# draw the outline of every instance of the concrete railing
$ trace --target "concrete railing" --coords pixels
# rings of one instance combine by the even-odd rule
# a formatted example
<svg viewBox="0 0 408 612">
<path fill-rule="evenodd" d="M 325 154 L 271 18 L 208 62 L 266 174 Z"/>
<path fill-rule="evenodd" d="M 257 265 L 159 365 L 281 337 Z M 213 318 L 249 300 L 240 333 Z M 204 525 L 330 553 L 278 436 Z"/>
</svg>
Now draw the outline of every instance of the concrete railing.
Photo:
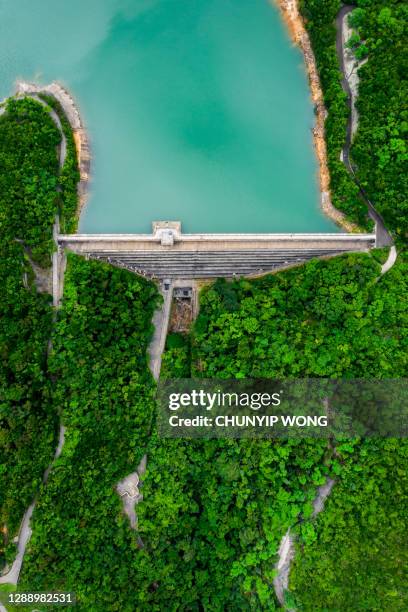
<svg viewBox="0 0 408 612">
<path fill-rule="evenodd" d="M 153 234 L 89 234 L 59 235 L 57 239 L 60 249 L 68 249 L 77 253 L 122 267 L 151 278 L 166 279 L 192 279 L 218 277 L 251 276 L 299 264 L 316 257 L 328 257 L 346 252 L 365 251 L 375 246 L 377 237 L 373 234 L 323 233 L 308 234 L 304 233 L 256 234 L 237 233 L 225 234 L 182 234 L 180 222 L 153 222 Z"/>
<path fill-rule="evenodd" d="M 372 234 L 323 233 L 319 234 L 285 234 L 190 234 L 174 235 L 172 241 L 167 243 L 158 234 L 90 234 L 58 235 L 58 241 L 60 245 L 78 253 L 90 253 L 96 251 L 150 251 L 209 251 L 249 249 L 315 249 L 366 250 L 375 246 L 376 236 Z"/>
</svg>

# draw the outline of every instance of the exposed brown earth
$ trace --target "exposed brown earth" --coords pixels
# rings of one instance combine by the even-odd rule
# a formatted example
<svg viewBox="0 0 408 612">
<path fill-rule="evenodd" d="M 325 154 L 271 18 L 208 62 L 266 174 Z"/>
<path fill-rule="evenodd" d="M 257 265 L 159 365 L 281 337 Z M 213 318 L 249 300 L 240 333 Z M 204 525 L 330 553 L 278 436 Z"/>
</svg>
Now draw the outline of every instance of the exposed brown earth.
<svg viewBox="0 0 408 612">
<path fill-rule="evenodd" d="M 175 298 L 172 305 L 171 315 L 169 329 L 170 332 L 182 333 L 186 333 L 190 330 L 193 320 L 193 308 L 192 299 L 184 300 L 179 298 Z"/>
</svg>

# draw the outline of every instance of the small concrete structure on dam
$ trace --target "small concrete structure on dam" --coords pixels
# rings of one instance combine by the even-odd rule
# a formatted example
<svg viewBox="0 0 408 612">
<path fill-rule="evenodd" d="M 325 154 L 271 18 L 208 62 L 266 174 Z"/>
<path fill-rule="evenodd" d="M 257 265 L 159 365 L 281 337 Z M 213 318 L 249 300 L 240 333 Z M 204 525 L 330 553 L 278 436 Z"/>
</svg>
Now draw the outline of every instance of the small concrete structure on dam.
<svg viewBox="0 0 408 612">
<path fill-rule="evenodd" d="M 259 275 L 299 264 L 316 257 L 328 257 L 348 252 L 366 251 L 376 245 L 376 234 L 320 233 L 294 234 L 182 234 L 180 222 L 153 222 L 153 234 L 91 234 L 57 235 L 58 249 L 66 249 L 93 259 L 101 260 L 130 270 L 152 279 L 162 280 L 189 279 L 201 279 L 221 277 L 229 278 Z"/>
</svg>

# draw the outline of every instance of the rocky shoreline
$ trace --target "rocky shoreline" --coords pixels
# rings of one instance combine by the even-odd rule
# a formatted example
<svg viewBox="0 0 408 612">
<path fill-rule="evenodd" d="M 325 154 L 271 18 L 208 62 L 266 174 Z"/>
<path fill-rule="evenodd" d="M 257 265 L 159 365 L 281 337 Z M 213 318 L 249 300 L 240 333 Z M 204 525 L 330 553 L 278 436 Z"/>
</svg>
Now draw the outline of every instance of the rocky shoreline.
<svg viewBox="0 0 408 612">
<path fill-rule="evenodd" d="M 323 96 L 316 64 L 310 40 L 298 8 L 297 0 L 275 0 L 286 24 L 293 42 L 302 50 L 305 60 L 313 104 L 316 110 L 316 121 L 313 131 L 314 144 L 319 166 L 319 182 L 321 197 L 321 207 L 324 213 L 338 225 L 350 232 L 359 232 L 360 228 L 348 220 L 344 214 L 332 205 L 330 190 L 330 176 L 328 168 L 324 126 L 327 115 L 327 111 L 324 105 Z"/>
</svg>

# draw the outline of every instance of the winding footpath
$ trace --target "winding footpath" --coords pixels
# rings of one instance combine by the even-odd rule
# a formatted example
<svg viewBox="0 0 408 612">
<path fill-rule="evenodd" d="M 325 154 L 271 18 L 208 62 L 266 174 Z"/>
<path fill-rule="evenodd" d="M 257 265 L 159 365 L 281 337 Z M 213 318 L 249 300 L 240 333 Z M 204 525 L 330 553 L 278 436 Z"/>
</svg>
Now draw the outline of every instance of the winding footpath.
<svg viewBox="0 0 408 612">
<path fill-rule="evenodd" d="M 376 224 L 378 246 L 391 246 L 387 261 L 381 267 L 381 274 L 385 273 L 394 265 L 397 255 L 395 247 L 382 218 L 368 197 L 356 176 L 350 157 L 350 152 L 355 124 L 353 127 L 353 112 L 355 101 L 345 64 L 344 25 L 348 15 L 355 7 L 347 4 L 341 8 L 336 18 L 336 48 L 342 74 L 342 87 L 347 96 L 347 103 L 350 110 L 346 128 L 346 137 L 342 155 L 342 159 L 358 189 L 361 198 L 367 206 L 371 218 Z M 163 303 L 154 316 L 155 332 L 149 350 L 151 371 L 156 381 L 159 377 L 162 353 L 164 348 L 170 311 L 172 288 L 164 293 Z M 289 528 L 281 541 L 278 553 L 278 560 L 276 566 L 277 574 L 273 581 L 275 591 L 278 601 L 284 607 L 284 597 L 288 587 L 291 562 L 294 556 L 294 537 Z M 0 577 L 0 584 L 8 584 L 17 585 L 26 548 L 31 535 L 30 521 L 36 504 L 36 497 L 24 514 L 18 538 L 18 550 L 16 558 L 8 573 Z M 325 501 L 330 494 L 335 482 L 332 478 L 328 478 L 323 486 L 318 488 L 316 497 L 313 503 L 313 519 L 323 510 Z M 60 120 L 56 112 L 50 108 L 49 114 L 61 132 L 61 143 L 59 151 L 60 168 L 65 162 L 67 146 Z M 61 424 L 59 434 L 59 442 L 53 459 L 43 475 L 43 485 L 47 482 L 49 474 L 55 462 L 61 454 L 65 438 L 65 427 Z M 31 92 L 29 84 L 22 84 L 20 88 L 20 95 L 27 95 L 46 106 L 46 103 L 38 97 L 39 88 Z M 296 1 L 280 2 L 281 7 L 288 15 L 297 9 Z M 85 158 L 85 171 L 81 175 L 84 185 L 89 179 L 89 157 Z M 146 468 L 146 454 L 136 473 L 142 476 Z M 67 113 L 70 123 L 79 121 L 77 117 L 73 118 Z M 83 130 L 80 122 L 73 130 Z M 54 227 L 54 234 L 58 227 L 58 218 Z M 53 270 L 57 270 L 57 264 L 53 261 Z M 0 114 L 4 113 L 4 107 L 1 107 Z M 0 611 L 5 609 L 0 603 Z M 133 521 L 136 525 L 136 514 Z M 84 150 L 90 152 L 85 145 Z M 296 524 L 302 522 L 301 517 Z"/>
<path fill-rule="evenodd" d="M 32 533 L 30 522 L 37 500 L 36 497 L 25 513 L 22 521 L 18 538 L 17 555 L 9 571 L 4 575 L 0 577 L 0 584 L 8 584 L 17 585 L 21 569 L 26 548 Z M 53 460 L 46 470 L 41 483 L 46 484 L 50 472 L 55 462 L 61 454 L 65 438 L 65 427 L 61 424 L 59 434 L 59 440 L 57 448 L 55 452 Z"/>
<path fill-rule="evenodd" d="M 353 132 L 353 111 L 355 103 L 354 95 L 349 80 L 351 76 L 347 74 L 345 58 L 345 54 L 347 51 L 345 47 L 345 32 L 344 34 L 345 22 L 355 6 L 349 5 L 345 5 L 340 10 L 336 18 L 336 49 L 342 75 L 341 84 L 344 91 L 347 97 L 347 104 L 349 108 L 349 112 L 346 129 L 346 139 L 342 154 L 342 159 L 353 180 L 359 189 L 359 195 L 366 205 L 369 211 L 369 215 L 376 225 L 377 243 L 378 247 L 391 246 L 393 242 L 381 216 L 375 208 L 360 183 L 357 177 L 352 163 L 350 157 L 350 149 L 352 144 Z"/>
<path fill-rule="evenodd" d="M 277 573 L 273 580 L 275 594 L 282 607 L 285 607 L 285 594 L 288 590 L 289 584 L 289 578 L 292 561 L 295 555 L 295 539 L 291 532 L 295 526 L 300 524 L 304 521 L 300 516 L 296 523 L 290 528 L 287 531 L 281 540 L 278 552 L 278 560 L 275 567 Z M 313 509 L 312 518 L 316 518 L 319 513 L 323 511 L 325 502 L 329 496 L 335 483 L 332 478 L 327 478 L 324 484 L 318 487 L 313 503 Z M 294 611 L 288 608 L 288 612 L 294 612 Z"/>
<path fill-rule="evenodd" d="M 162 355 L 164 351 L 170 319 L 173 289 L 172 283 L 168 282 L 165 287 L 164 283 L 160 285 L 159 290 L 163 299 L 156 309 L 153 315 L 152 321 L 154 328 L 154 332 L 147 351 L 149 356 L 149 368 L 155 381 L 159 380 L 160 375 Z M 132 496 L 125 496 L 120 493 L 121 488 L 136 482 L 142 484 L 142 479 L 147 467 L 147 456 L 145 453 L 136 471 L 128 475 L 121 481 L 117 485 L 117 491 L 121 495 L 125 514 L 129 517 L 131 528 L 137 530 L 137 515 L 135 509 L 136 504 L 143 499 L 143 495 L 136 494 Z M 138 545 L 143 548 L 143 542 L 139 535 L 138 540 Z"/>
<path fill-rule="evenodd" d="M 16 557 L 11 567 L 8 572 L 0 577 L 0 584 L 10 584 L 16 586 L 18 582 L 26 549 L 32 533 L 30 525 L 31 518 L 37 502 L 37 496 L 27 509 L 23 517 L 18 536 L 17 551 Z M 49 114 L 59 130 L 61 135 L 61 142 L 59 148 L 59 165 L 61 170 L 65 162 L 67 150 L 66 138 L 64 134 L 59 116 L 53 109 L 49 109 Z M 45 486 L 51 470 L 55 462 L 61 455 L 65 439 L 65 427 L 61 422 L 59 430 L 59 437 L 58 444 L 51 462 L 44 472 L 42 483 Z M 22 94 L 33 99 L 47 108 L 48 105 L 35 93 L 27 93 Z M 58 217 L 54 225 L 54 235 L 58 228 Z M 0 612 L 6 612 L 6 608 L 0 603 Z M 55 275 L 55 259 L 53 254 L 53 275 Z M 4 107 L 1 107 L 0 112 L 4 112 Z M 47 349 L 50 350 L 50 342 Z"/>
<path fill-rule="evenodd" d="M 357 128 L 357 116 L 354 110 L 356 92 L 353 92 L 349 81 L 350 77 L 347 73 L 345 55 L 347 51 L 345 47 L 345 22 L 350 12 L 356 7 L 351 5 L 344 5 L 336 16 L 336 48 L 342 75 L 341 83 L 343 89 L 347 96 L 347 104 L 349 108 L 349 114 L 346 129 L 346 139 L 342 154 L 342 159 L 353 180 L 359 189 L 359 195 L 367 206 L 370 218 L 376 223 L 377 246 L 382 247 L 389 246 L 390 250 L 387 259 L 381 268 L 381 276 L 392 268 L 397 258 L 396 248 L 382 218 L 368 197 L 356 176 L 350 157 L 350 151 L 353 135 Z M 281 606 L 291 612 L 295 611 L 285 608 L 285 594 L 288 590 L 291 564 L 295 554 L 295 539 L 291 532 L 292 527 L 288 529 L 281 540 L 278 552 L 278 560 L 275 566 L 276 574 L 273 583 L 276 596 Z M 325 500 L 329 497 L 335 482 L 332 478 L 327 478 L 325 484 L 318 488 L 313 504 L 313 519 L 324 509 Z M 300 518 L 294 525 L 298 524 L 303 520 Z"/>
</svg>

